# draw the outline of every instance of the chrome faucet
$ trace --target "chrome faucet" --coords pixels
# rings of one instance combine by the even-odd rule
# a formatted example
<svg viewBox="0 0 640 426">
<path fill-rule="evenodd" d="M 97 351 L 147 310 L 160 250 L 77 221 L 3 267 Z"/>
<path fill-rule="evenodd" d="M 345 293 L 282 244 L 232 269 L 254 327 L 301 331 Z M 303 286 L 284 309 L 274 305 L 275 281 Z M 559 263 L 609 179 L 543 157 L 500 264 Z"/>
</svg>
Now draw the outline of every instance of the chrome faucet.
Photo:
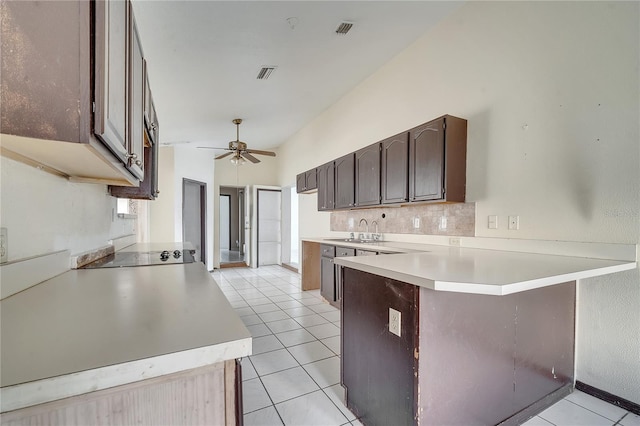
<svg viewBox="0 0 640 426">
<path fill-rule="evenodd" d="M 367 238 L 367 234 L 369 233 L 368 223 L 366 219 L 362 218 L 361 219 L 359 222 L 358 227 L 359 229 L 363 221 L 364 221 L 366 228 L 366 232 L 364 235 L 361 233 L 359 234 L 359 238 L 360 240 L 364 240 Z"/>
<path fill-rule="evenodd" d="M 372 235 L 372 239 L 376 241 L 378 241 L 382 239 L 382 235 L 379 233 L 378 229 L 378 225 L 377 221 L 373 221 L 371 225 L 375 225 L 375 231 Z"/>
</svg>

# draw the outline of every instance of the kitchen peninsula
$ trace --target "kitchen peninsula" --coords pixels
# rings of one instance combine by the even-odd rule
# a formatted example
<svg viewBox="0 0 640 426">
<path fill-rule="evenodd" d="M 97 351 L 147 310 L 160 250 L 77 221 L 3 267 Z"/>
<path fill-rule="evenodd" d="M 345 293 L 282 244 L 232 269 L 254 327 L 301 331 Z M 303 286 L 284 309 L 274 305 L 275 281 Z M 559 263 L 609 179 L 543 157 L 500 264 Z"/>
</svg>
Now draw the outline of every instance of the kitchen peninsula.
<svg viewBox="0 0 640 426">
<path fill-rule="evenodd" d="M 146 424 L 171 424 L 175 423 L 214 424 L 235 423 L 239 372 L 235 360 L 251 354 L 251 338 L 250 334 L 202 263 L 189 264 L 80 270 L 71 270 L 5 299 L 1 302 L 2 328 L 2 369 L 1 384 L 2 424 L 46 419 L 56 424 L 123 423 L 137 419 Z"/>
<path fill-rule="evenodd" d="M 347 406 L 367 425 L 390 424 L 519 424 L 566 396 L 574 386 L 574 341 L 576 280 L 636 268 L 636 262 L 434 245 L 369 242 L 365 244 L 345 240 L 309 239 L 305 243 L 365 249 L 370 252 L 396 253 L 374 256 L 335 257 L 338 293 L 341 305 L 341 371 Z"/>
</svg>

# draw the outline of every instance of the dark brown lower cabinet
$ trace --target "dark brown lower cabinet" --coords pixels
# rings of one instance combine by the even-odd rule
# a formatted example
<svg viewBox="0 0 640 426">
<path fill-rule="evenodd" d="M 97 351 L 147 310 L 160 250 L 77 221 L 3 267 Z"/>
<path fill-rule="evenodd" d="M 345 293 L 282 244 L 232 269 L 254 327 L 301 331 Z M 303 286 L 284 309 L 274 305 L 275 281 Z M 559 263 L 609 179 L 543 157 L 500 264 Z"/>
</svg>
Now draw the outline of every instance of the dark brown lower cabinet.
<svg viewBox="0 0 640 426">
<path fill-rule="evenodd" d="M 364 425 L 478 425 L 519 424 L 558 401 L 569 393 L 573 383 L 574 355 L 575 281 L 504 296 L 495 296 L 436 291 L 343 267 L 341 334 L 341 381 L 346 391 L 346 404 Z M 401 312 L 401 337 L 389 332 L 389 307 Z"/>
</svg>

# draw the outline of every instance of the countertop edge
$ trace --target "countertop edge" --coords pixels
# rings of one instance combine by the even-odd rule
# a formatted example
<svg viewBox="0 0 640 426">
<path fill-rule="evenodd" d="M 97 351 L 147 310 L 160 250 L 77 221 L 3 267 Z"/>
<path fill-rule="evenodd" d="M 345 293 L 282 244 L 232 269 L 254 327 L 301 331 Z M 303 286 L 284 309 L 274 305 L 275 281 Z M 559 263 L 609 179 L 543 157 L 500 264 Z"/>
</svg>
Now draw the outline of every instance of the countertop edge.
<svg viewBox="0 0 640 426">
<path fill-rule="evenodd" d="M 529 280 L 498 285 L 469 282 L 458 282 L 444 281 L 433 278 L 418 276 L 401 272 L 383 267 L 352 262 L 349 257 L 334 258 L 335 263 L 346 267 L 400 281 L 437 291 L 441 291 L 502 296 L 535 289 L 581 279 L 590 278 L 635 269 L 638 262 L 625 262 L 615 265 L 595 268 Z"/>
<path fill-rule="evenodd" d="M 241 358 L 252 354 L 252 338 L 248 337 L 233 341 L 167 354 L 132 361 L 20 384 L 0 388 L 0 412 L 5 412 L 105 389 L 205 366 L 232 359 Z"/>
</svg>

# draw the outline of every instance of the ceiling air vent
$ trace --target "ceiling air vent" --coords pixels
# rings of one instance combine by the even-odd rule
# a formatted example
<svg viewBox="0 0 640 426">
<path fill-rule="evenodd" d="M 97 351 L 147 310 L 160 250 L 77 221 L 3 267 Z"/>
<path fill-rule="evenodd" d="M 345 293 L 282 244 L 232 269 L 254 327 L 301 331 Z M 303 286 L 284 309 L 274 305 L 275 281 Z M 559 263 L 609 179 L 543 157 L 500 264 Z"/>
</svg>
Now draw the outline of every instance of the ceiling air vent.
<svg viewBox="0 0 640 426">
<path fill-rule="evenodd" d="M 257 79 L 264 80 L 268 79 L 272 73 L 277 67 L 275 66 L 266 66 L 262 68 L 261 69 L 257 75 Z"/>
<path fill-rule="evenodd" d="M 342 35 L 346 34 L 350 31 L 354 24 L 353 23 L 344 21 L 345 22 L 340 23 L 335 32 L 340 35 Z"/>
</svg>

